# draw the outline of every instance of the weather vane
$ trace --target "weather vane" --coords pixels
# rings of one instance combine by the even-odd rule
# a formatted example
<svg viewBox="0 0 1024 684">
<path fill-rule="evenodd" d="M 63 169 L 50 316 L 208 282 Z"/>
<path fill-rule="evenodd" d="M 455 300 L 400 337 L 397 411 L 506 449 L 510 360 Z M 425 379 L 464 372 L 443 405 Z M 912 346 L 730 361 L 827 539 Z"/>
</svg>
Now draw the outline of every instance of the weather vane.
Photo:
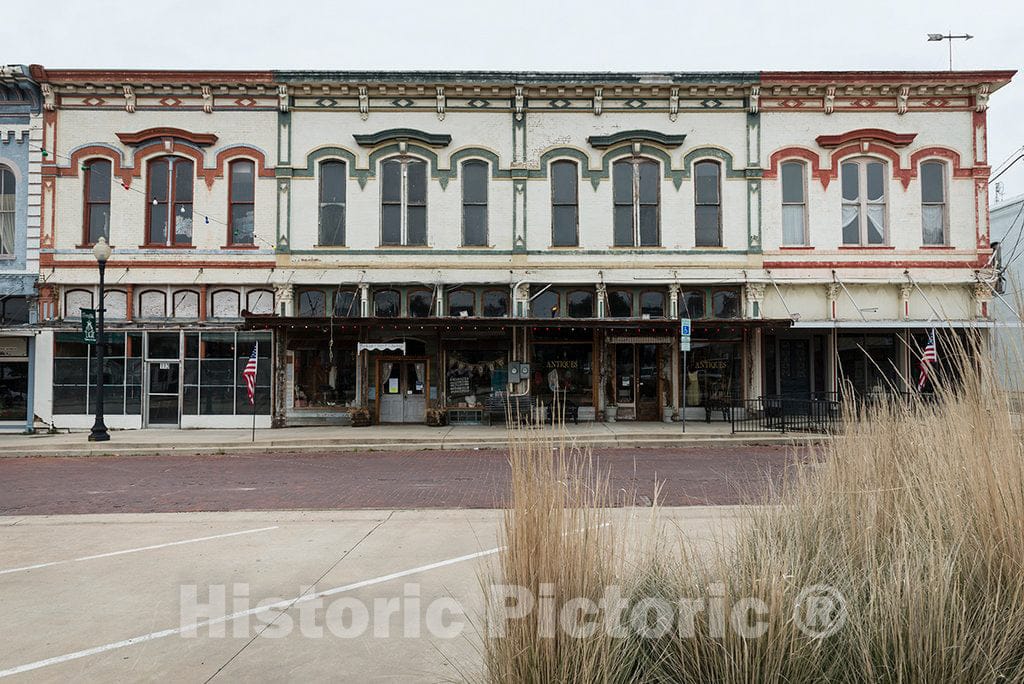
<svg viewBox="0 0 1024 684">
<path fill-rule="evenodd" d="M 953 40 L 958 39 L 969 40 L 975 37 L 969 34 L 954 35 L 950 33 L 943 35 L 945 34 L 929 33 L 927 40 L 930 42 L 939 42 L 944 40 L 949 41 L 949 70 L 953 71 Z"/>
</svg>

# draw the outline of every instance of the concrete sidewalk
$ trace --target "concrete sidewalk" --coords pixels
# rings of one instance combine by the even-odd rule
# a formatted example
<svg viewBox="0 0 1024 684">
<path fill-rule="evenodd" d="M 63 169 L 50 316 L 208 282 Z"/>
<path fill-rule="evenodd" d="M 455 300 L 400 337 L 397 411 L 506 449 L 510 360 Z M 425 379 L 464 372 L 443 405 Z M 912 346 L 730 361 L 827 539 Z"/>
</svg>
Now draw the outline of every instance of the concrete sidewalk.
<svg viewBox="0 0 1024 684">
<path fill-rule="evenodd" d="M 328 426 L 255 430 L 255 442 L 249 429 L 210 429 L 196 430 L 150 429 L 127 431 L 111 431 L 110 442 L 92 443 L 87 441 L 88 431 L 0 436 L 0 457 L 55 456 L 87 456 L 91 455 L 181 453 L 188 454 L 269 451 L 341 451 L 502 449 L 506 444 L 507 434 L 504 426 L 463 426 L 434 428 L 422 425 L 378 425 L 362 428 Z M 801 439 L 799 435 L 785 435 L 777 433 L 754 433 L 732 434 L 729 423 L 689 422 L 684 435 L 681 424 L 649 423 L 584 423 L 564 427 L 568 438 L 582 446 L 609 448 L 672 447 L 704 445 L 790 444 Z"/>
</svg>

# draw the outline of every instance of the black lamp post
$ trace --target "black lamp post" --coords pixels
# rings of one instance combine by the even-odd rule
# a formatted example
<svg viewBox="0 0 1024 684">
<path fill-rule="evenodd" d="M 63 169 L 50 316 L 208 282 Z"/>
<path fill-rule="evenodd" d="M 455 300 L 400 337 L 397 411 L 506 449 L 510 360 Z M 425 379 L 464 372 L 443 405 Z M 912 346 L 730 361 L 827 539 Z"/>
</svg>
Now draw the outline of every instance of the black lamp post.
<svg viewBox="0 0 1024 684">
<path fill-rule="evenodd" d="M 104 331 L 104 279 L 106 263 L 111 254 L 112 249 L 102 235 L 94 246 L 93 253 L 99 266 L 99 306 L 97 318 L 96 355 L 97 373 L 95 421 L 88 439 L 90 441 L 108 441 L 110 437 L 104 422 L 104 390 L 105 386 L 104 359 L 104 346 L 105 342 Z"/>
</svg>

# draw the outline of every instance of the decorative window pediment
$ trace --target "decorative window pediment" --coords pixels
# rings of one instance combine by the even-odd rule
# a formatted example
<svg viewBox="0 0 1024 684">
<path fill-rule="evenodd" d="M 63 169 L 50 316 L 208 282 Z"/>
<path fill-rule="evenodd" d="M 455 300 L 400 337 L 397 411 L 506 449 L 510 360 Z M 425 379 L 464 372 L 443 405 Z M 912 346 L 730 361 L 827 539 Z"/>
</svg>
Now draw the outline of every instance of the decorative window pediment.
<svg viewBox="0 0 1024 684">
<path fill-rule="evenodd" d="M 202 147 L 213 145 L 219 139 L 216 135 L 209 133 L 194 133 L 183 129 L 170 127 L 155 127 L 132 133 L 116 133 L 117 137 L 123 144 L 131 146 L 138 146 L 155 140 L 174 139 L 189 142 L 197 146 Z"/>
<path fill-rule="evenodd" d="M 686 136 L 682 134 L 669 134 L 648 130 L 623 131 L 603 136 L 588 136 L 588 144 L 597 149 L 605 149 L 621 143 L 649 143 L 670 148 L 678 147 L 683 144 Z"/>
<path fill-rule="evenodd" d="M 431 147 L 447 147 L 451 142 L 451 136 L 447 134 L 435 134 L 409 128 L 396 128 L 385 130 L 370 134 L 353 134 L 354 138 L 359 145 L 365 147 L 374 147 L 384 143 L 408 141 L 415 141 Z"/>
<path fill-rule="evenodd" d="M 870 128 L 851 130 L 837 135 L 824 135 L 816 137 L 816 142 L 820 147 L 828 149 L 839 147 L 848 143 L 857 142 L 880 142 L 896 148 L 906 147 L 913 142 L 917 135 L 916 133 L 898 133 L 882 129 Z"/>
</svg>

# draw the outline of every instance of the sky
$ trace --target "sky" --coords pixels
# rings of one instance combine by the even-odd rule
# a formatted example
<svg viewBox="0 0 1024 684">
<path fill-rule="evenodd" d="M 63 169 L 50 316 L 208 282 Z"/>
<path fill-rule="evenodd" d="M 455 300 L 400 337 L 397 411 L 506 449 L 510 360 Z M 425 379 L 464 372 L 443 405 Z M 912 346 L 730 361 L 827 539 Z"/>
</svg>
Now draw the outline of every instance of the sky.
<svg viewBox="0 0 1024 684">
<path fill-rule="evenodd" d="M 1020 69 L 1024 64 L 1024 7 L 1019 0 L 844 0 L 745 2 L 738 0 L 515 0 L 397 0 L 352 2 L 345 0 L 145 0 L 133 3 L 103 0 L 49 0 L 45 18 L 31 19 L 10 9 L 0 14 L 0 63 L 38 63 L 49 67 L 243 69 L 442 69 L 648 71 L 908 69 L 948 69 L 947 44 L 926 42 L 926 33 L 971 33 L 972 41 L 955 41 L 955 69 Z M 994 167 L 1024 146 L 1024 72 L 989 100 L 989 159 Z M 1023 159 L 1001 178 L 1005 198 L 1024 194 Z"/>
</svg>

